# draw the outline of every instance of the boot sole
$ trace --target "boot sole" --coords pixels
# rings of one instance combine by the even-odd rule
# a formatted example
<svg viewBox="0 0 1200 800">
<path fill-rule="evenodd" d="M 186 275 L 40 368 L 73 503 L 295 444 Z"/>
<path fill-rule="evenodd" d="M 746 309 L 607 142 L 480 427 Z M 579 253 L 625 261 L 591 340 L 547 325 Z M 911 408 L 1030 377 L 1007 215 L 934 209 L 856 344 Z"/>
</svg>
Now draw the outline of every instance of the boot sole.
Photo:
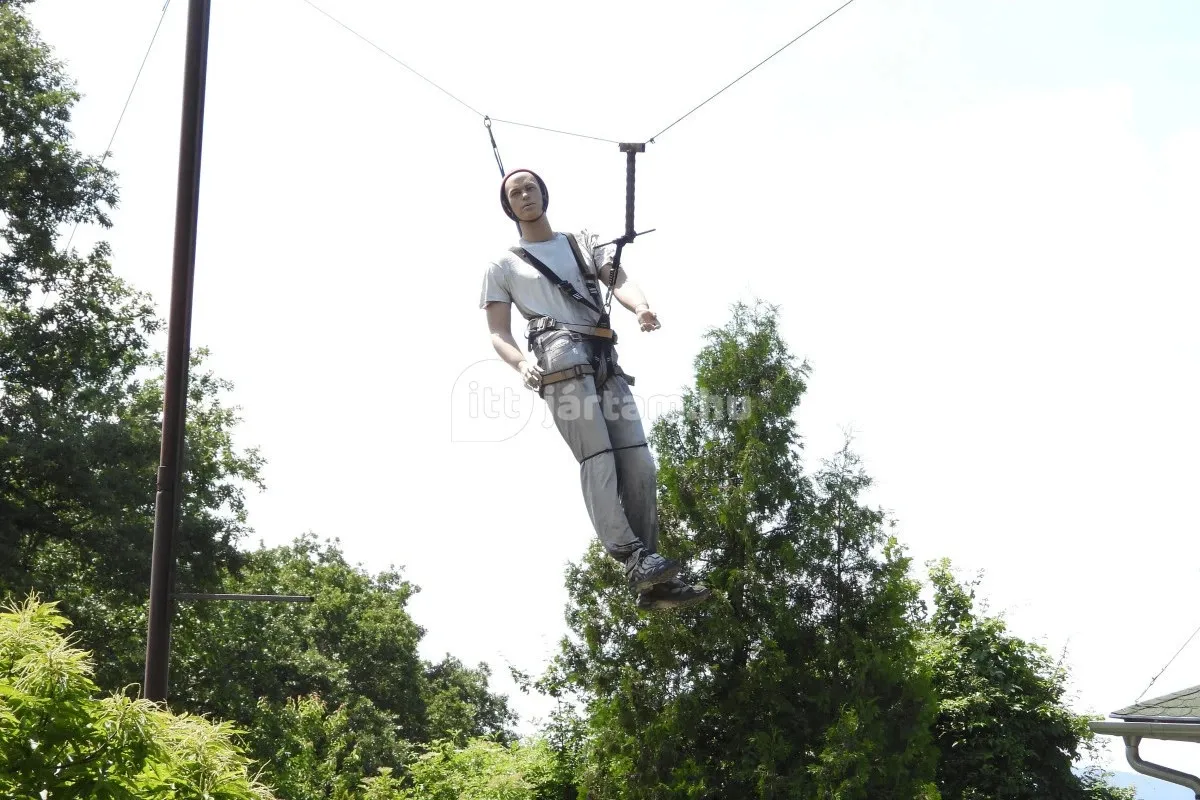
<svg viewBox="0 0 1200 800">
<path fill-rule="evenodd" d="M 692 607 L 704 602 L 712 598 L 714 592 L 710 589 L 704 593 L 685 600 L 678 601 L 662 600 L 654 601 L 650 606 L 640 605 L 637 606 L 638 610 L 643 611 L 665 611 L 682 609 Z"/>
</svg>

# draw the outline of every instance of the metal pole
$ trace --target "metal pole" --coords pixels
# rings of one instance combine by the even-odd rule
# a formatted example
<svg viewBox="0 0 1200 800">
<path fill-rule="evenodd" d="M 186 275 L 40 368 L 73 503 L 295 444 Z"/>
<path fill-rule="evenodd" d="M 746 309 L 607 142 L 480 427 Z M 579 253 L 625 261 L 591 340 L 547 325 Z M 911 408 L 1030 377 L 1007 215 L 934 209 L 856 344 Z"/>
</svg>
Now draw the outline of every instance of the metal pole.
<svg viewBox="0 0 1200 800">
<path fill-rule="evenodd" d="M 256 602 L 280 602 L 311 603 L 315 601 L 315 596 L 287 595 L 270 595 L 235 593 L 176 593 L 172 596 L 178 600 L 203 601 L 233 601 Z"/>
<path fill-rule="evenodd" d="M 211 0 L 189 0 L 177 193 L 173 266 L 160 459 L 157 480 L 150 586 L 148 631 L 143 696 L 152 701 L 166 701 L 167 695 L 172 600 L 169 592 L 173 570 L 173 541 L 179 517 L 190 342 L 190 328 L 195 260 L 206 71 Z"/>
</svg>

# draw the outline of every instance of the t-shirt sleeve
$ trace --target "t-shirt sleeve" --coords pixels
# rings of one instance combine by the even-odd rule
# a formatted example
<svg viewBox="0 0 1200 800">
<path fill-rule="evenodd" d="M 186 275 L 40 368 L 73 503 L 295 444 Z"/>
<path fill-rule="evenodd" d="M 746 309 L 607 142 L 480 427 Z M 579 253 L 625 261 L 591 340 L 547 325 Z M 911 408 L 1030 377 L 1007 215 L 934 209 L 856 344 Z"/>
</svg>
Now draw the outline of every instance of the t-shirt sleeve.
<svg viewBox="0 0 1200 800">
<path fill-rule="evenodd" d="M 603 267 L 611 265 L 615 256 L 615 245 L 608 244 L 601 246 L 599 242 L 599 236 L 583 229 L 578 236 L 584 249 L 590 256 L 598 277 Z"/>
<path fill-rule="evenodd" d="M 485 308 L 489 302 L 499 302 L 512 303 L 512 298 L 509 291 L 506 272 L 500 264 L 493 262 L 488 265 L 483 280 L 480 303 L 480 308 Z"/>
</svg>

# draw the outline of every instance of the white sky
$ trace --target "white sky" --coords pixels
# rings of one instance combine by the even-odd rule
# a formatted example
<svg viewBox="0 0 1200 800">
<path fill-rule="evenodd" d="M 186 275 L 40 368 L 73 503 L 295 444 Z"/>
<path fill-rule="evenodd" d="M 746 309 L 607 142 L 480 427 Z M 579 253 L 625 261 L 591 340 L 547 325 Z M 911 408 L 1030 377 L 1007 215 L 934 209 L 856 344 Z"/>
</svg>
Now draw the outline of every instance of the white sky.
<svg viewBox="0 0 1200 800">
<path fill-rule="evenodd" d="M 704 329 L 726 322 L 731 302 L 758 297 L 781 305 L 787 340 L 815 369 L 800 418 L 813 466 L 850 430 L 876 484 L 871 500 L 893 512 L 916 564 L 946 555 L 965 571 L 986 570 L 983 593 L 1017 634 L 1067 653 L 1077 711 L 1105 713 L 1132 702 L 1200 622 L 1193 589 L 1200 574 L 1194 495 L 1200 477 L 1196 324 L 1200 148 L 1200 7 L 1193 2 L 860 0 L 653 144 L 638 162 L 637 227 L 659 229 L 627 250 L 626 265 L 659 311 L 664 329 L 641 335 L 623 311 L 621 358 L 643 397 L 669 398 L 688 382 Z M 511 373 L 495 367 L 478 298 L 483 266 L 514 234 L 497 205 L 499 176 L 480 119 L 296 0 L 215 0 L 212 30 L 193 335 L 244 410 L 240 443 L 263 447 L 269 491 L 250 500 L 257 537 L 276 545 L 306 530 L 341 539 L 349 557 L 375 570 L 395 562 L 422 588 L 410 611 L 428 630 L 421 652 L 492 663 L 498 690 L 512 691 L 505 663 L 539 674 L 565 627 L 562 570 L 592 539 L 571 456 Z M 841 3 L 765 1 L 407 4 L 325 0 L 323 6 L 487 114 L 623 140 L 644 139 Z M 167 309 L 186 2 L 175 0 L 113 149 L 123 198 L 109 233 L 117 270 Z M 159 0 L 42 0 L 30 13 L 86 94 L 73 121 L 81 148 L 98 153 L 107 141 L 162 7 Z M 623 227 L 624 161 L 616 146 L 496 125 L 505 165 L 537 168 L 550 184 L 552 223 L 616 236 Z M 516 397 L 520 420 L 471 420 L 470 384 Z M 1200 683 L 1200 642 L 1179 656 L 1148 697 Z M 1200 772 L 1196 747 L 1147 742 L 1143 755 Z M 526 722 L 549 709 L 539 698 L 513 697 Z M 100 232 L 81 229 L 75 244 L 88 245 Z"/>
</svg>

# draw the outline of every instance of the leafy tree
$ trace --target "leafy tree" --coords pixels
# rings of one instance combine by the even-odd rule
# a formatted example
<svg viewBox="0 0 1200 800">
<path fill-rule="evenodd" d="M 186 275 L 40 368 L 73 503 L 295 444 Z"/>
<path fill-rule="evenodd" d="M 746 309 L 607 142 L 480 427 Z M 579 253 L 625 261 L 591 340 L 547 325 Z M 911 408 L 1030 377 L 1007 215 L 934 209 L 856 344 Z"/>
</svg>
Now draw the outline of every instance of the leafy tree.
<svg viewBox="0 0 1200 800">
<path fill-rule="evenodd" d="M 456 747 L 450 742 L 438 742 L 410 766 L 412 786 L 397 793 L 396 800 L 537 800 L 540 786 L 549 780 L 553 769 L 553 757 L 544 742 L 540 740 L 525 744 L 515 742 L 507 746 L 481 739 L 473 739 L 464 747 Z"/>
<path fill-rule="evenodd" d="M 17 800 L 115 799 L 119 800 L 256 800 L 270 798 L 270 793 L 250 777 L 248 759 L 232 744 L 232 727 L 191 716 L 174 716 L 151 703 L 118 695 L 98 697 L 99 689 L 91 678 L 92 666 L 86 653 L 76 648 L 63 632 L 69 623 L 52 604 L 30 599 L 21 605 L 10 605 L 0 616 L 0 795 Z"/>
<path fill-rule="evenodd" d="M 883 515 L 858 501 L 869 481 L 846 450 L 811 477 L 804 473 L 793 414 L 805 389 L 806 365 L 796 365 L 778 332 L 774 309 L 735 307 L 731 323 L 708 334 L 708 343 L 696 360 L 696 387 L 685 394 L 682 410 L 657 424 L 652 438 L 658 455 L 664 548 L 702 569 L 720 597 L 695 612 L 639 618 L 616 565 L 594 546 L 582 564 L 569 570 L 571 631 L 555 667 L 542 683 L 550 691 L 578 693 L 590 712 L 585 788 L 604 798 L 932 798 L 935 754 L 929 732 L 934 705 L 927 677 L 918 667 L 914 643 L 919 616 L 918 585 L 908 577 L 908 560 L 885 532 Z"/>
<path fill-rule="evenodd" d="M 511 742 L 513 738 L 508 728 L 518 720 L 516 714 L 509 708 L 507 698 L 490 692 L 488 683 L 491 673 L 490 665 L 482 662 L 474 668 L 467 667 L 458 659 L 448 653 L 438 664 L 427 663 L 424 672 L 424 699 L 427 724 L 425 741 L 446 740 L 462 745 L 470 738 L 492 738 L 502 743 Z"/>
<path fill-rule="evenodd" d="M 573 706 L 562 701 L 560 696 L 559 703 L 539 735 L 553 755 L 552 768 L 548 779 L 539 787 L 538 800 L 579 800 L 585 771 L 588 736 L 588 721 Z"/>
<path fill-rule="evenodd" d="M 262 766 L 262 780 L 272 786 L 278 796 L 287 800 L 317 800 L 359 797 L 364 779 L 403 770 L 414 758 L 414 746 L 396 737 L 396 727 L 389 716 L 379 711 L 366 699 L 357 699 L 332 711 L 318 696 L 312 695 L 275 704 L 262 699 L 259 703 L 257 713 L 245 736 L 250 756 Z"/>
<path fill-rule="evenodd" d="M 489 669 L 485 663 L 471 669 L 449 655 L 436 665 L 422 660 L 417 650 L 424 630 L 413 621 L 405 606 L 418 589 L 393 569 L 373 575 L 347 562 L 335 542 L 318 543 L 312 534 L 300 537 L 290 545 L 247 552 L 241 570 L 226 577 L 222 590 L 237 593 L 313 595 L 312 604 L 274 603 L 196 603 L 181 605 L 173 633 L 172 700 L 182 708 L 205 711 L 247 726 L 260 719 L 264 701 L 273 710 L 294 699 L 315 694 L 333 710 L 344 706 L 391 720 L 396 738 L 416 743 L 445 739 L 461 744 L 471 737 L 511 738 L 508 728 L 516 719 L 505 698 L 488 691 Z"/>
<path fill-rule="evenodd" d="M 85 253 L 57 248 L 63 226 L 92 223 L 107 227 L 117 195 L 115 174 L 75 148 L 68 124 L 79 93 L 22 13 L 23 2 L 0 4 L 0 343 L 0 594 L 13 597 L 35 589 L 53 600 L 75 621 L 78 642 L 96 654 L 94 680 L 107 689 L 122 689 L 141 680 L 154 493 L 162 406 L 162 362 L 149 343 L 162 326 L 148 298 L 115 276 L 104 242 Z M 373 577 L 346 564 L 339 551 L 305 539 L 292 547 L 243 554 L 236 545 L 248 530 L 243 491 L 258 482 L 262 461 L 256 450 L 238 452 L 231 442 L 237 412 L 222 401 L 231 387 L 204 368 L 205 351 L 193 353 L 181 522 L 175 545 L 177 587 L 184 590 L 285 591 L 317 595 L 312 606 L 182 604 L 173 639 L 174 705 L 255 726 L 245 740 L 292 795 L 357 792 L 357 782 L 384 765 L 403 770 L 413 742 L 445 739 L 465 747 L 473 736 L 510 742 L 508 726 L 515 718 L 505 699 L 489 692 L 487 665 L 470 668 L 448 655 L 439 664 L 424 663 L 416 654 L 421 631 L 404 608 L 414 588 L 393 571 Z M 309 734 L 306 758 L 278 759 Z"/>
<path fill-rule="evenodd" d="M 416 649 L 423 632 L 404 608 L 415 588 L 396 572 L 384 572 L 374 577 L 348 564 L 335 544 L 320 545 L 310 534 L 287 546 L 247 552 L 240 572 L 227 576 L 222 590 L 237 593 L 314 595 L 312 604 L 207 602 L 181 604 L 173 633 L 172 698 L 180 707 L 205 710 L 241 724 L 250 724 L 260 699 L 275 703 L 315 693 L 334 707 L 361 695 L 385 713 L 396 715 L 402 738 L 419 738 L 423 731 L 422 666 Z"/>
<path fill-rule="evenodd" d="M 1107 774 L 1092 764 L 1078 773 L 1072 769 L 1081 759 L 1093 761 L 1098 752 L 1087 717 L 1073 713 L 1065 704 L 1067 672 L 1041 646 L 1010 635 L 1001 617 L 980 615 L 975 609 L 975 582 L 959 583 L 946 559 L 930 565 L 930 579 L 935 592 L 935 608 L 921 642 L 921 659 L 928 665 L 939 699 L 935 730 L 940 756 L 937 783 L 945 800 L 1017 800 L 1049 798 L 1071 800 L 1133 800 L 1133 790 L 1110 786 Z"/>
<path fill-rule="evenodd" d="M 114 175 L 95 158 L 84 157 L 74 146 L 68 123 L 79 94 L 22 13 L 23 3 L 0 4 L 0 226 L 0 593 L 21 597 L 31 589 L 58 601 L 75 622 L 82 643 L 97 652 L 98 681 L 110 688 L 140 679 L 155 486 L 162 404 L 161 365 L 148 340 L 161 326 L 146 295 L 133 289 L 113 273 L 108 245 L 101 243 L 85 254 L 57 249 L 59 227 L 80 222 L 109 226 L 108 212 L 118 200 Z M 237 562 L 236 540 L 245 532 L 244 486 L 256 483 L 261 462 L 256 452 L 237 453 L 229 437 L 237 415 L 220 401 L 228 385 L 202 369 L 204 353 L 200 350 L 193 359 L 183 511 L 177 545 L 179 585 L 189 589 L 214 587 L 225 567 Z"/>
<path fill-rule="evenodd" d="M 315 594 L 313 606 L 199 604 L 183 606 L 175 631 L 175 704 L 253 726 L 244 739 L 288 797 L 569 797 L 580 788 L 604 798 L 933 797 L 933 777 L 945 798 L 1009 797 L 1126 798 L 1093 769 L 1072 776 L 1069 766 L 1092 748 L 1091 732 L 1062 704 L 1065 676 L 1038 648 L 1011 637 L 999 621 L 974 614 L 972 592 L 935 568 L 937 611 L 925 623 L 904 552 L 886 533 L 885 517 L 859 500 L 869 483 L 848 448 L 810 476 L 804 472 L 793 416 L 805 389 L 806 366 L 796 366 L 779 336 L 773 311 L 738 306 L 728 326 L 710 333 L 682 411 L 656 426 L 664 544 L 702 572 L 722 597 L 695 613 L 643 620 L 634 612 L 618 570 L 596 547 L 571 573 L 570 639 L 543 687 L 585 701 L 585 718 L 562 709 L 540 744 L 514 743 L 507 702 L 487 691 L 487 665 L 469 668 L 449 655 L 434 665 L 416 655 L 421 631 L 405 610 L 414 587 L 393 570 L 372 577 L 308 537 L 288 547 L 242 554 L 236 544 L 247 532 L 244 489 L 259 482 L 260 456 L 232 447 L 237 412 L 222 401 L 230 386 L 204 369 L 204 351 L 193 355 L 178 567 L 179 588 Z M 26 0 L 0 3 L 0 579 L 0 595 L 22 596 L 35 588 L 59 605 L 26 604 L 6 615 L 0 629 L 0 792 L 6 796 L 93 797 L 251 797 L 265 792 L 245 778 L 245 757 L 230 745 L 231 727 L 165 713 L 137 700 L 95 695 L 140 680 L 162 395 L 161 364 L 149 341 L 162 328 L 148 298 L 115 276 L 104 242 L 84 253 L 56 248 L 61 228 L 78 223 L 106 226 L 118 196 L 114 174 L 74 147 L 68 124 L 79 93 L 22 13 Z M 56 632 L 66 625 L 56 606 L 76 621 L 76 642 L 95 653 L 95 665 Z M 417 761 L 411 743 L 436 743 Z"/>
</svg>

